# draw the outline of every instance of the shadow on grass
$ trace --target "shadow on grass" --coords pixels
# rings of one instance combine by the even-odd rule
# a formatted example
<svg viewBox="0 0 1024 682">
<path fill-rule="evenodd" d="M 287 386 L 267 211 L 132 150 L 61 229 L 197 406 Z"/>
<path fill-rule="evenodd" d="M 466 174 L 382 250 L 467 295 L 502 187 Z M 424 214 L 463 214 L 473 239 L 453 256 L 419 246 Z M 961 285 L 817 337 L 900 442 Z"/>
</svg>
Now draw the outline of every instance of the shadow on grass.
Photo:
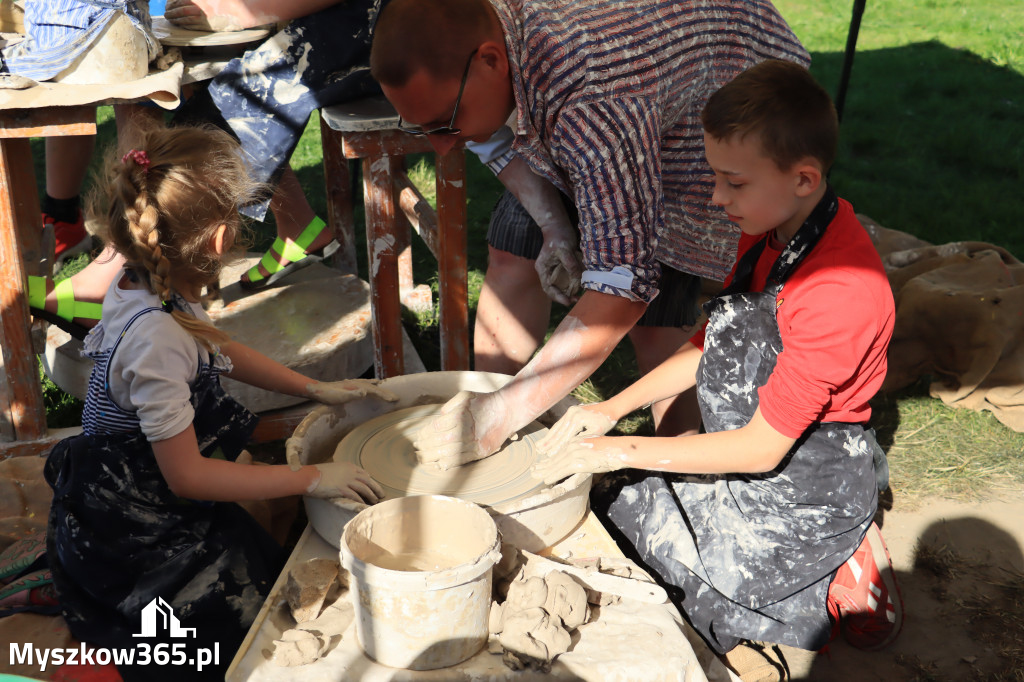
<svg viewBox="0 0 1024 682">
<path fill-rule="evenodd" d="M 831 177 L 838 193 L 863 212 L 887 227 L 908 232 L 935 244 L 970 239 L 1003 246 L 1019 257 L 1024 256 L 1024 232 L 1018 229 L 1021 183 L 1024 178 L 1024 76 L 1009 68 L 997 66 L 970 52 L 932 41 L 895 48 L 859 51 L 855 58 L 841 129 L 839 156 Z M 836 92 L 842 61 L 842 53 L 813 53 L 811 70 L 832 94 Z"/>
</svg>

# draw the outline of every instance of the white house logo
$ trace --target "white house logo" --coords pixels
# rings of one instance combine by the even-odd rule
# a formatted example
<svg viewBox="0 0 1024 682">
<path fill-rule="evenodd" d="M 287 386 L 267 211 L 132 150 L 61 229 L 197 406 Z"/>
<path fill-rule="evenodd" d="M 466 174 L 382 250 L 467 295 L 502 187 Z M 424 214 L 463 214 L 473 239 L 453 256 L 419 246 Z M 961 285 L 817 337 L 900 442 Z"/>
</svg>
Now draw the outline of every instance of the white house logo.
<svg viewBox="0 0 1024 682">
<path fill-rule="evenodd" d="M 41 673 L 45 672 L 48 666 L 57 667 L 64 665 L 132 665 L 147 666 L 151 664 L 192 667 L 199 673 L 209 666 L 220 666 L 220 643 L 215 641 L 212 647 L 198 647 L 196 642 L 187 643 L 182 641 L 168 642 L 167 639 L 196 639 L 196 628 L 184 628 L 168 603 L 158 596 L 141 610 L 141 632 L 132 635 L 133 638 L 160 638 L 157 644 L 141 641 L 128 648 L 94 648 L 82 642 L 75 648 L 37 648 L 34 643 L 23 643 L 11 642 L 9 646 L 9 665 L 37 665 Z"/>
<path fill-rule="evenodd" d="M 196 637 L 196 628 L 182 628 L 174 612 L 173 608 L 160 597 L 156 597 L 141 611 L 141 632 L 132 635 L 135 637 L 156 637 L 160 633 L 167 633 L 171 638 Z"/>
</svg>

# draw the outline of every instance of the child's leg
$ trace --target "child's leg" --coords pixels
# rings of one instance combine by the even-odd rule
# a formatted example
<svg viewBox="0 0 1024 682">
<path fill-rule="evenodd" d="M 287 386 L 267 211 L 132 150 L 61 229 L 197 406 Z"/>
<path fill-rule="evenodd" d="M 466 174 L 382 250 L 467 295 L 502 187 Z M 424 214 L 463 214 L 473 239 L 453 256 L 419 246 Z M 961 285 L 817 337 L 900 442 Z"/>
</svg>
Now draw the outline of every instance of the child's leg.
<svg viewBox="0 0 1024 682">
<path fill-rule="evenodd" d="M 45 138 L 46 174 L 46 191 L 42 201 L 43 225 L 53 225 L 55 241 L 55 260 L 58 265 L 69 257 L 88 250 L 92 242 L 85 229 L 81 208 L 80 191 L 92 157 L 95 135 L 76 136 L 50 137 Z"/>
</svg>

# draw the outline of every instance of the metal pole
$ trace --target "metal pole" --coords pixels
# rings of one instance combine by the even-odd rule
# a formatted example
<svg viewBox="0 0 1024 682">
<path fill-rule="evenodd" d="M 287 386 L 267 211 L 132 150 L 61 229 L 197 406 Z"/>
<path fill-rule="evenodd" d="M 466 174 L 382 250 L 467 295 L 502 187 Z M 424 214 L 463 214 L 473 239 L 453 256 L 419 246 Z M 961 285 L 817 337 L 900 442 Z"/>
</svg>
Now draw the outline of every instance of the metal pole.
<svg viewBox="0 0 1024 682">
<path fill-rule="evenodd" d="M 835 102 L 836 109 L 839 121 L 842 121 L 843 111 L 850 75 L 856 50 L 856 45 L 861 21 L 865 8 L 866 0 L 854 0 L 853 11 L 845 51 L 844 60 Z"/>
</svg>

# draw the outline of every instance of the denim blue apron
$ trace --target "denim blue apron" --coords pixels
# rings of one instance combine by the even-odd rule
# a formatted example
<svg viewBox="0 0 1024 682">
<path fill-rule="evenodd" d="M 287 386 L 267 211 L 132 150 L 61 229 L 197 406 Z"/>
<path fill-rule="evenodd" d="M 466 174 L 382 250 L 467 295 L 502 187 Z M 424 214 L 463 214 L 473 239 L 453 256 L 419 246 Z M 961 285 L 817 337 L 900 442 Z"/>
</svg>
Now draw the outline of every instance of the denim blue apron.
<svg viewBox="0 0 1024 682">
<path fill-rule="evenodd" d="M 183 628 L 197 628 L 188 646 L 211 648 L 219 644 L 221 666 L 203 671 L 220 680 L 283 566 L 283 550 L 257 522 L 237 504 L 189 500 L 174 495 L 161 474 L 149 442 L 140 429 L 116 433 L 90 433 L 89 424 L 103 417 L 92 413 L 82 416 L 86 433 L 63 440 L 49 453 L 44 476 L 54 491 L 47 536 L 47 554 L 63 612 L 71 633 L 78 639 L 102 648 L 134 647 L 143 640 L 155 646 L 159 640 L 133 638 L 139 632 L 143 609 L 157 597 L 172 607 Z M 202 455 L 236 459 L 259 419 L 227 395 L 220 386 L 220 370 L 203 361 L 190 394 L 195 413 L 194 424 Z M 109 361 L 124 337 L 124 331 L 116 343 L 105 351 L 90 353 L 95 362 L 90 381 L 90 392 L 106 390 Z M 173 666 L 153 667 L 144 672 L 120 667 L 123 677 L 198 679 L 197 671 Z M 151 313 L 162 314 L 161 307 L 142 310 L 127 323 L 125 330 Z M 106 400 L 106 409 L 120 409 L 110 400 Z"/>
<path fill-rule="evenodd" d="M 693 626 L 718 653 L 725 653 L 743 640 L 768 641 L 816 651 L 829 641 L 830 623 L 826 608 L 827 590 L 836 570 L 858 547 L 877 509 L 877 488 L 874 462 L 878 447 L 871 432 L 859 424 L 818 422 L 809 427 L 775 470 L 764 474 L 684 475 L 627 470 L 604 477 L 591 496 L 596 513 L 608 518 L 624 539 L 635 547 L 640 561 L 665 582 L 671 596 Z M 703 356 L 697 372 L 698 399 L 705 428 L 709 433 L 739 428 L 749 422 L 758 406 L 758 388 L 766 383 L 783 348 L 776 316 L 776 301 L 787 279 L 818 241 L 837 212 L 838 200 L 830 189 L 774 263 L 763 292 L 749 292 L 754 267 L 768 237 L 743 255 L 731 285 L 704 306 L 709 316 Z"/>
</svg>

